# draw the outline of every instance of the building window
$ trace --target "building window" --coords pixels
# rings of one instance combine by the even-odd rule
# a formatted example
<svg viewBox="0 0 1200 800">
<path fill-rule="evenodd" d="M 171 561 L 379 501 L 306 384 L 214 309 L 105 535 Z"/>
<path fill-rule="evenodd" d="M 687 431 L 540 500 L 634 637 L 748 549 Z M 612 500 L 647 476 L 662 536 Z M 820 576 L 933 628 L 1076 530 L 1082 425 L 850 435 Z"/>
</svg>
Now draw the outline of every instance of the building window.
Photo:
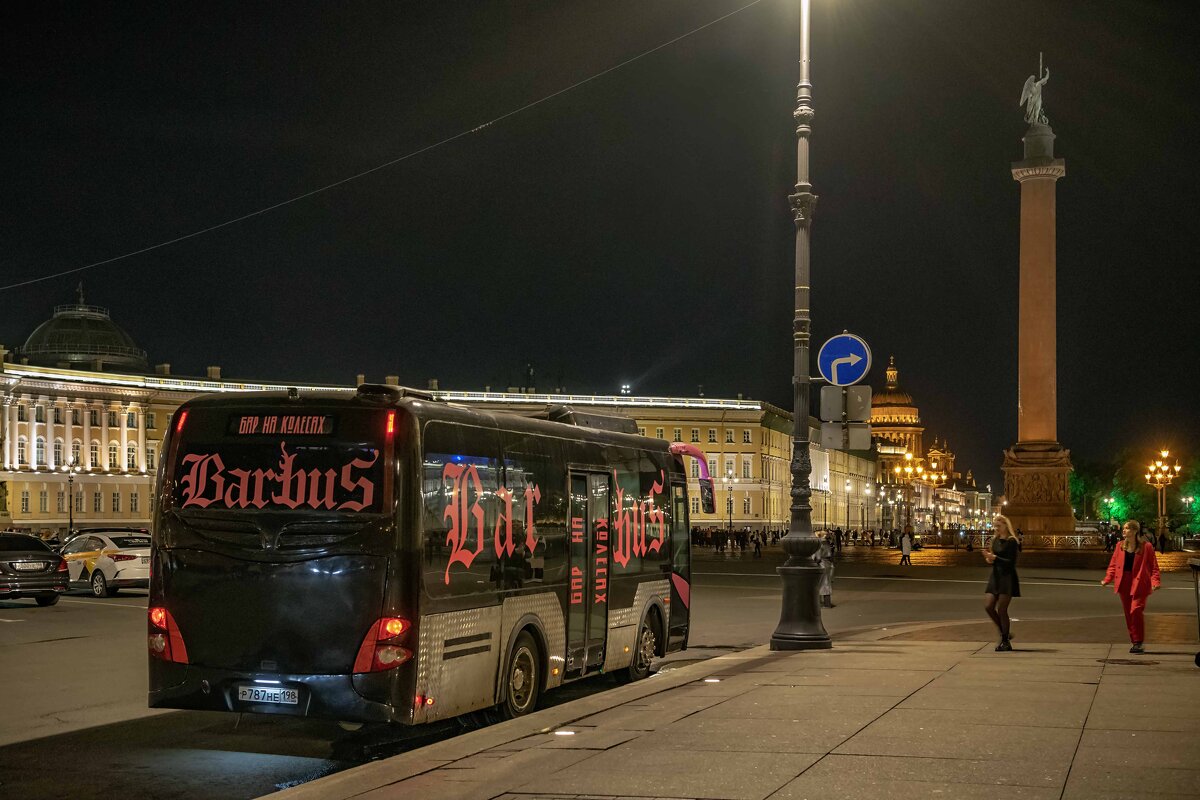
<svg viewBox="0 0 1200 800">
<path fill-rule="evenodd" d="M 75 465 L 81 465 L 81 442 L 78 440 L 73 440 L 71 447 L 72 459 L 72 463 Z"/>
<path fill-rule="evenodd" d="M 743 500 L 743 514 L 747 515 L 751 514 L 751 508 L 752 502 L 750 497 L 745 497 Z"/>
<path fill-rule="evenodd" d="M 137 470 L 137 445 L 130 443 L 127 448 L 127 458 L 126 465 L 129 470 Z"/>
<path fill-rule="evenodd" d="M 119 427 L 118 412 L 114 411 L 108 411 L 107 413 L 108 427 L 114 428 Z"/>
<path fill-rule="evenodd" d="M 691 501 L 691 514 L 699 514 L 699 499 L 695 497 L 692 497 L 690 503 Z"/>
<path fill-rule="evenodd" d="M 63 441 L 60 439 L 56 439 L 53 444 L 54 464 L 59 465 L 63 464 Z"/>
<path fill-rule="evenodd" d="M 660 439 L 664 439 L 664 428 L 658 427 L 656 430 L 656 438 Z"/>
<path fill-rule="evenodd" d="M 147 468 L 150 472 L 156 469 L 156 448 L 152 445 L 148 445 L 146 454 Z"/>
<path fill-rule="evenodd" d="M 39 492 L 39 511 L 42 513 L 48 513 L 48 493 L 45 489 Z"/>
<path fill-rule="evenodd" d="M 699 428 L 691 428 L 691 442 L 696 443 L 700 443 L 699 432 Z"/>
<path fill-rule="evenodd" d="M 102 509 L 102 493 L 98 491 L 93 493 L 93 513 L 101 513 Z"/>
<path fill-rule="evenodd" d="M 156 416 L 154 412 L 147 412 L 145 415 L 147 429 L 156 429 Z"/>
<path fill-rule="evenodd" d="M 112 471 L 118 470 L 120 466 L 119 457 L 119 447 L 115 442 L 109 445 L 108 462 L 108 469 Z"/>
<path fill-rule="evenodd" d="M 752 434 L 750 429 L 744 429 L 743 432 L 742 442 L 746 444 L 751 444 L 752 440 L 751 438 Z"/>
<path fill-rule="evenodd" d="M 646 429 L 643 427 L 638 427 L 638 433 L 641 437 L 646 435 Z"/>
<path fill-rule="evenodd" d="M 73 408 L 71 411 L 71 420 L 72 424 L 77 426 L 81 424 L 81 413 L 79 409 Z"/>
<path fill-rule="evenodd" d="M 63 418 L 62 411 L 61 407 L 55 406 L 53 409 L 52 419 L 54 424 L 62 424 Z"/>
<path fill-rule="evenodd" d="M 138 423 L 137 416 L 136 412 L 128 412 L 127 415 L 127 421 L 126 419 L 127 428 L 134 429 L 138 428 Z"/>
<path fill-rule="evenodd" d="M 21 492 L 21 509 L 22 513 L 26 514 L 30 513 L 30 495 L 29 491 L 25 490 Z"/>
<path fill-rule="evenodd" d="M 35 421 L 39 423 L 45 423 L 45 408 L 40 405 L 35 406 Z"/>
<path fill-rule="evenodd" d="M 699 461 L 696 459 L 691 459 L 691 477 L 695 478 L 699 478 Z"/>
<path fill-rule="evenodd" d="M 734 462 L 732 458 L 727 458 L 725 461 L 725 470 L 722 474 L 726 476 L 732 476 L 736 474 L 734 471 Z"/>
<path fill-rule="evenodd" d="M 673 428 L 673 441 L 679 442 L 682 441 L 682 428 Z"/>
<path fill-rule="evenodd" d="M 130 513 L 139 513 L 139 498 L 140 500 L 139 492 L 131 492 L 130 501 Z"/>
<path fill-rule="evenodd" d="M 75 494 L 75 511 L 82 514 L 84 510 L 83 505 L 84 501 L 83 492 L 81 491 Z"/>
<path fill-rule="evenodd" d="M 708 443 L 717 443 L 716 433 L 716 429 L 710 428 L 708 431 Z"/>
<path fill-rule="evenodd" d="M 94 440 L 90 443 L 89 450 L 89 455 L 88 468 L 92 469 L 97 467 L 99 463 L 99 442 Z"/>
<path fill-rule="evenodd" d="M 17 446 L 17 456 L 18 464 L 24 466 L 27 462 L 27 443 L 26 438 L 22 437 L 18 439 Z"/>
<path fill-rule="evenodd" d="M 734 439 L 734 433 L 732 429 L 725 428 L 725 443 L 733 443 Z"/>
<path fill-rule="evenodd" d="M 92 409 L 88 411 L 89 417 L 89 424 L 92 426 L 99 426 L 99 410 Z"/>
<path fill-rule="evenodd" d="M 59 491 L 56 496 L 56 512 L 61 514 L 65 512 L 65 492 Z"/>
<path fill-rule="evenodd" d="M 747 479 L 752 478 L 751 469 L 751 461 L 748 459 L 744 459 L 742 463 L 742 478 Z"/>
<path fill-rule="evenodd" d="M 121 504 L 120 501 L 120 492 L 115 490 L 112 494 L 112 513 L 119 513 Z"/>
<path fill-rule="evenodd" d="M 27 421 L 27 415 L 26 406 L 22 405 L 18 405 L 17 410 L 17 417 L 18 421 L 23 422 Z"/>
<path fill-rule="evenodd" d="M 46 462 L 45 439 L 38 437 L 35 443 L 35 465 L 44 465 Z"/>
<path fill-rule="evenodd" d="M 710 459 L 708 461 L 710 477 L 717 476 L 716 460 L 714 459 Z"/>
</svg>

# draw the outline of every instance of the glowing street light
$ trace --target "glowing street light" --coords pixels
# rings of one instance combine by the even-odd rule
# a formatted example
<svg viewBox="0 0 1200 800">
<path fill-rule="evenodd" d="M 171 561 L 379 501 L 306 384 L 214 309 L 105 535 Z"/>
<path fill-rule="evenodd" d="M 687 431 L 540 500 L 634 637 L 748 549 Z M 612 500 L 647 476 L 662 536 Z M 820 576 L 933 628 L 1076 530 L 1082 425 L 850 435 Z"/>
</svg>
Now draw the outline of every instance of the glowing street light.
<svg viewBox="0 0 1200 800">
<path fill-rule="evenodd" d="M 1167 529 L 1167 517 L 1165 493 L 1165 489 L 1181 472 L 1181 466 L 1176 462 L 1173 466 L 1166 463 L 1170 455 L 1169 450 L 1164 449 L 1159 451 L 1160 458 L 1156 459 L 1148 465 L 1145 477 L 1148 484 L 1155 487 L 1157 491 L 1158 509 L 1158 515 L 1156 525 L 1156 536 L 1161 537 L 1165 536 Z"/>
</svg>

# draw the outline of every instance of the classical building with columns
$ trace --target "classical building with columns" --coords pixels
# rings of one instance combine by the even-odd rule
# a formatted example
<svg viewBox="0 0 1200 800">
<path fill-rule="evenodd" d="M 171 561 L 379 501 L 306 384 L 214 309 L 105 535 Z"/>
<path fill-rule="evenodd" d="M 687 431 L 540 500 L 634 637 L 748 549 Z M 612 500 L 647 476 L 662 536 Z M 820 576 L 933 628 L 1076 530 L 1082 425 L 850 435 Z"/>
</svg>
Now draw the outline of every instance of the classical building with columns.
<svg viewBox="0 0 1200 800">
<path fill-rule="evenodd" d="M 175 409 L 187 399 L 205 393 L 296 389 L 353 391 L 361 376 L 352 385 L 332 386 L 222 380 L 219 368 L 210 367 L 206 378 L 173 376 L 167 363 L 150 368 L 145 352 L 112 320 L 107 309 L 83 303 L 55 307 L 53 317 L 37 328 L 24 345 L 10 352 L 0 346 L 0 456 L 0 527 L 40 532 L 109 525 L 148 527 L 153 513 L 155 472 L 159 464 L 164 432 Z M 699 464 L 691 464 L 689 491 L 694 526 L 761 529 L 786 529 L 790 514 L 791 414 L 762 400 L 536 393 L 532 390 L 500 392 L 447 391 L 430 388 L 436 399 L 484 408 L 528 413 L 556 404 L 633 418 L 644 436 L 698 444 L 707 453 L 717 495 L 717 513 L 706 516 L 699 507 Z M 822 449 L 815 420 L 810 420 L 814 526 L 877 527 L 876 468 L 873 454 Z"/>
</svg>

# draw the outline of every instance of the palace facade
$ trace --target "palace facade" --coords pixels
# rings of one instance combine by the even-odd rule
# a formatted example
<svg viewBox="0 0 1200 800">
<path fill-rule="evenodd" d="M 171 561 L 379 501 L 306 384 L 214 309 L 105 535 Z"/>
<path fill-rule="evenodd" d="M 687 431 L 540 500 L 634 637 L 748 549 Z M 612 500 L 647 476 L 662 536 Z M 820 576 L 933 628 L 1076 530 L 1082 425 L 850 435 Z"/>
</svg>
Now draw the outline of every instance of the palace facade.
<svg viewBox="0 0 1200 800">
<path fill-rule="evenodd" d="M 24 345 L 10 352 L 0 346 L 0 527 L 39 532 L 57 532 L 73 527 L 114 526 L 148 527 L 153 514 L 155 473 L 161 459 L 163 435 L 176 408 L 190 398 L 207 393 L 296 389 L 354 391 L 355 385 L 336 386 L 222 380 L 218 367 L 210 367 L 206 378 L 172 376 L 169 363 L 150 368 L 146 353 L 112 320 L 107 308 L 85 304 L 81 296 L 78 303 L 56 307 L 52 318 L 38 327 Z M 699 506 L 699 464 L 691 463 L 689 491 L 693 526 L 784 530 L 789 525 L 792 414 L 768 403 L 746 399 L 647 397 L 615 395 L 536 394 L 531 391 L 485 392 L 441 391 L 435 385 L 429 390 L 440 400 L 499 410 L 527 411 L 560 404 L 633 418 L 644 435 L 666 440 L 694 443 L 706 452 L 716 491 L 716 514 L 705 515 Z M 826 450 L 819 445 L 817 421 L 809 419 L 813 527 L 869 528 L 879 526 L 877 476 L 873 454 Z"/>
</svg>

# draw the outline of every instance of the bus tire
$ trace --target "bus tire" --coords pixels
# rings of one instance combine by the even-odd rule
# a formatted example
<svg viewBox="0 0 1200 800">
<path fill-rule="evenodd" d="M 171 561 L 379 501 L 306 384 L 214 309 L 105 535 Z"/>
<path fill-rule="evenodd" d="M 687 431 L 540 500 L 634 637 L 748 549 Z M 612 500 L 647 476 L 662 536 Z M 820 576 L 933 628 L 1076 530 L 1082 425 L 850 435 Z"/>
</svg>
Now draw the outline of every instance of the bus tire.
<svg viewBox="0 0 1200 800">
<path fill-rule="evenodd" d="M 641 624 L 634 642 L 631 662 L 628 667 L 615 673 L 618 683 L 627 683 L 643 679 L 649 676 L 651 664 L 659 649 L 660 627 L 656 613 L 652 611 L 646 615 Z"/>
<path fill-rule="evenodd" d="M 528 631 L 522 631 L 517 637 L 506 663 L 504 690 L 504 698 L 499 708 L 504 718 L 511 719 L 529 714 L 536 708 L 541 689 L 541 656 L 537 643 Z"/>
</svg>

